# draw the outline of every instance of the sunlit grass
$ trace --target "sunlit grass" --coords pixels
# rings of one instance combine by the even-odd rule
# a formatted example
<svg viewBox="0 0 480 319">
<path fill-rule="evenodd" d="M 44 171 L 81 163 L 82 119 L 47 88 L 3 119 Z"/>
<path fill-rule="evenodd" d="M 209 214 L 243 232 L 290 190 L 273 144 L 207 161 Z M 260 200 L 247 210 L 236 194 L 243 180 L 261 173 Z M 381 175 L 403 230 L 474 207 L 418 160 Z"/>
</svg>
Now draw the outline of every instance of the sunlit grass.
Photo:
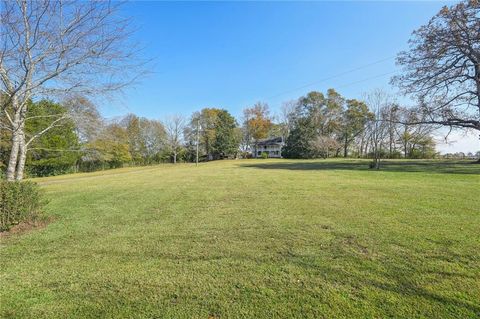
<svg viewBox="0 0 480 319">
<path fill-rule="evenodd" d="M 54 221 L 45 228 L 1 240 L 0 316 L 7 318 L 258 318 L 338 318 L 389 317 L 474 318 L 480 315 L 480 165 L 433 161 L 391 161 L 380 171 L 368 170 L 368 162 L 351 160 L 307 161 L 271 160 L 203 162 L 198 168 L 191 164 L 165 165 L 38 179 L 50 200 L 46 214 L 55 216 Z"/>
</svg>

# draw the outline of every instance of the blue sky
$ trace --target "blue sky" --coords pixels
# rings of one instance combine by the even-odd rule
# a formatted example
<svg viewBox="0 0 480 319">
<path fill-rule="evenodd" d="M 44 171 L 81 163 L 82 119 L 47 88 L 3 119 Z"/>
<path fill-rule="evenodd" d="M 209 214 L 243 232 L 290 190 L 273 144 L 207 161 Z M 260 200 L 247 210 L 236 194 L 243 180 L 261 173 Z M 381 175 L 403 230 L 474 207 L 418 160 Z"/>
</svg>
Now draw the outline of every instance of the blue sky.
<svg viewBox="0 0 480 319">
<path fill-rule="evenodd" d="M 104 115 L 110 117 L 132 112 L 141 116 L 160 119 L 170 114 L 178 113 L 188 116 L 193 112 L 204 107 L 215 107 L 226 108 L 238 119 L 241 115 L 242 109 L 258 101 L 267 102 L 274 114 L 283 102 L 297 98 L 312 90 L 326 91 L 331 86 L 348 98 L 361 98 L 363 93 L 376 88 L 382 88 L 394 92 L 388 83 L 392 72 L 396 71 L 394 56 L 401 50 L 406 48 L 411 32 L 429 20 L 446 2 L 204 2 L 158 2 L 128 2 L 124 8 L 125 14 L 133 17 L 134 23 L 139 29 L 135 36 L 145 47 L 144 56 L 154 59 L 153 73 L 134 88 L 127 90 L 123 100 L 102 108 Z M 321 82 L 319 81 L 367 65 L 371 66 Z"/>
</svg>

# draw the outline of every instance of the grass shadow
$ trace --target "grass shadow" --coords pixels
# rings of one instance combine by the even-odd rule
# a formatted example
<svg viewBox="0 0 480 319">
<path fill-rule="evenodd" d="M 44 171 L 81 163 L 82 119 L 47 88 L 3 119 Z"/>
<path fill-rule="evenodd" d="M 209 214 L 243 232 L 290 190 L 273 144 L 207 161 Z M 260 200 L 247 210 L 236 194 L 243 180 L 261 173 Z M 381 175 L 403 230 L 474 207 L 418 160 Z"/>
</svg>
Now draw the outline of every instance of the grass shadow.
<svg viewBox="0 0 480 319">
<path fill-rule="evenodd" d="M 427 160 L 385 160 L 381 162 L 380 171 L 397 172 L 414 172 L 435 173 L 458 174 L 480 174 L 480 164 L 466 161 L 449 161 Z M 362 171 L 374 170 L 369 168 L 370 161 L 366 160 L 298 160 L 294 161 L 284 160 L 262 163 L 257 161 L 245 164 L 240 164 L 241 167 L 262 169 L 307 170 L 364 170 Z"/>
</svg>

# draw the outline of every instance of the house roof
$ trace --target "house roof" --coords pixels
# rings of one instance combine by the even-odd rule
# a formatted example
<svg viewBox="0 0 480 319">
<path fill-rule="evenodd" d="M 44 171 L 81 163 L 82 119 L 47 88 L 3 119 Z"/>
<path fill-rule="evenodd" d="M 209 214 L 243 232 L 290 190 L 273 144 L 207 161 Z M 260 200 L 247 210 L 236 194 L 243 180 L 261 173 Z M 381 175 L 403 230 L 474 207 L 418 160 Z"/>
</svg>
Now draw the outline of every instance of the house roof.
<svg viewBox="0 0 480 319">
<path fill-rule="evenodd" d="M 259 141 L 257 144 L 258 146 L 271 145 L 283 145 L 283 138 L 281 137 L 275 137 L 273 138 L 267 139 Z"/>
</svg>

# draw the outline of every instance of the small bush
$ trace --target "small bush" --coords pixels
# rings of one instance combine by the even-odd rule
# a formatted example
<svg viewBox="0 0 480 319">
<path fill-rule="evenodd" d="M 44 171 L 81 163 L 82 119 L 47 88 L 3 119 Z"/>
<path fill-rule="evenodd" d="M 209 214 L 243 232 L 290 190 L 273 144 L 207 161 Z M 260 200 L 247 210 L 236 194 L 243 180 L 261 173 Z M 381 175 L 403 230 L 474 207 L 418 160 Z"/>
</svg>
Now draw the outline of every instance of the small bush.
<svg viewBox="0 0 480 319">
<path fill-rule="evenodd" d="M 12 226 L 28 220 L 34 220 L 38 215 L 43 205 L 41 198 L 41 194 L 38 185 L 32 182 L 14 182 L 0 181 L 0 232 L 9 230 Z"/>
<path fill-rule="evenodd" d="M 268 153 L 266 152 L 262 152 L 261 155 L 262 160 L 263 159 L 267 159 L 268 157 Z"/>
<path fill-rule="evenodd" d="M 250 159 L 252 158 L 252 154 L 248 152 L 240 152 L 239 155 L 240 158 L 245 159 Z"/>
</svg>

